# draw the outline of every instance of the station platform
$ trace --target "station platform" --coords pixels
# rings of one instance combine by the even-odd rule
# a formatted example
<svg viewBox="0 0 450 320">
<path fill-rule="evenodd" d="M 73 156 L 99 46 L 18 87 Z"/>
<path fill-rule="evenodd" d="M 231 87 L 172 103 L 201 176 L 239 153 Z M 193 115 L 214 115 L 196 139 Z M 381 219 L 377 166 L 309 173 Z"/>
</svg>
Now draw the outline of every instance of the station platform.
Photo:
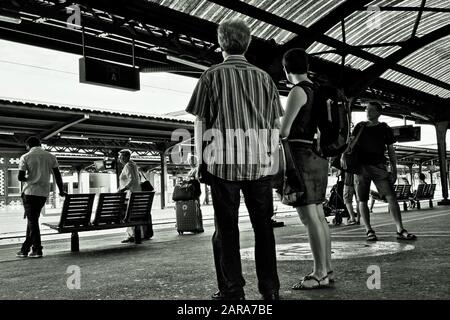
<svg viewBox="0 0 450 320">
<path fill-rule="evenodd" d="M 44 236 L 44 259 L 17 259 L 14 254 L 20 249 L 19 240 L 2 240 L 0 247 L 0 299 L 63 300 L 67 299 L 90 300 L 209 300 L 212 293 L 216 291 L 216 284 L 211 239 L 214 229 L 211 213 L 212 208 L 204 207 L 204 233 L 178 235 L 173 223 L 155 223 L 155 237 L 139 245 L 119 243 L 124 237 L 123 230 L 101 234 L 90 232 L 80 233 L 80 253 L 71 253 L 69 237 Z M 438 207 L 402 212 L 405 228 L 419 237 L 415 242 L 397 241 L 393 221 L 384 206 L 378 206 L 372 216 L 372 224 L 379 238 L 379 242 L 367 243 L 363 226 L 330 225 L 332 236 L 333 266 L 336 277 L 335 285 L 329 289 L 309 291 L 292 291 L 291 286 L 312 269 L 312 260 L 306 231 L 295 211 L 290 210 L 277 213 L 276 220 L 285 222 L 285 227 L 274 228 L 277 244 L 278 270 L 281 284 L 280 298 L 284 300 L 381 300 L 450 299 L 450 276 L 448 272 L 450 265 L 450 207 Z M 246 280 L 245 290 L 247 300 L 259 300 L 253 256 L 253 232 L 244 206 L 241 206 L 241 252 L 244 276 Z M 80 271 L 80 289 L 71 289 L 67 285 L 74 267 Z M 376 268 L 380 268 L 379 288 L 373 288 L 371 277 Z"/>
</svg>

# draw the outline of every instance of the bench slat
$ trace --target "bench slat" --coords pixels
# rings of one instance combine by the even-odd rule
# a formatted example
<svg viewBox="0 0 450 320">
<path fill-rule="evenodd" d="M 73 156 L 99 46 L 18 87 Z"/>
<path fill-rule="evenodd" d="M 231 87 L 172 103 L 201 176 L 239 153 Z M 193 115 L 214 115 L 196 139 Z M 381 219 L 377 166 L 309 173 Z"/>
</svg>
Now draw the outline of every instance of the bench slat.
<svg viewBox="0 0 450 320">
<path fill-rule="evenodd" d="M 61 216 L 60 222 L 58 226 L 60 229 L 65 227 L 69 225 L 72 226 L 75 224 L 82 226 L 89 225 L 92 209 L 95 194 L 80 194 L 76 195 L 67 195 L 65 199 L 62 211 Z"/>
</svg>

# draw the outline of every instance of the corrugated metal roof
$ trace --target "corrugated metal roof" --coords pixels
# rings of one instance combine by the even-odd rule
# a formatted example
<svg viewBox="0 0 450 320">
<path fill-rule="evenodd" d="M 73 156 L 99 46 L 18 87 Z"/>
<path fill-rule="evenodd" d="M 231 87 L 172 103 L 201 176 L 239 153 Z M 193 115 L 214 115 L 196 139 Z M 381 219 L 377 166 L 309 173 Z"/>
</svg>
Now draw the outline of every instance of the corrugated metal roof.
<svg viewBox="0 0 450 320">
<path fill-rule="evenodd" d="M 424 74 L 441 80 L 450 84 L 450 36 L 446 37 L 436 41 L 418 50 L 400 62 L 401 65 L 415 70 Z"/>
<path fill-rule="evenodd" d="M 450 91 L 434 85 L 403 74 L 392 70 L 389 70 L 383 74 L 381 78 L 395 82 L 421 91 L 426 92 L 433 95 L 437 95 L 444 98 L 450 98 Z"/>
<path fill-rule="evenodd" d="M 413 36 L 413 32 L 422 0 L 373 0 L 367 6 L 367 10 L 356 10 L 345 18 L 345 40 L 347 44 L 354 46 L 361 46 L 391 43 L 394 45 L 377 47 L 364 48 L 362 49 L 384 59 L 402 47 L 396 43 L 407 41 Z M 150 1 L 173 9 L 217 23 L 229 17 L 240 17 L 245 19 L 250 25 L 254 36 L 267 40 L 272 39 L 281 44 L 285 43 L 297 35 L 235 12 L 229 9 L 205 0 L 150 0 Z M 289 0 L 241 0 L 246 3 L 306 27 L 309 27 L 330 13 L 346 1 L 340 0 L 305 0 L 301 1 Z M 450 82 L 450 56 L 445 53 L 450 51 L 449 39 L 437 41 L 400 62 L 400 64 L 444 82 Z M 432 94 L 436 94 L 442 97 L 449 97 L 448 90 L 393 71 L 388 71 L 382 77 Z M 415 36 L 421 37 L 450 23 L 450 12 L 434 12 L 424 11 Z M 345 64 L 355 69 L 364 70 L 373 65 L 373 62 L 351 55 L 346 55 Z M 429 0 L 425 2 L 427 8 L 450 9 L 450 0 Z M 324 34 L 343 42 L 342 24 L 338 23 Z M 317 53 L 334 49 L 316 41 L 312 46 L 307 49 L 308 53 Z M 339 53 L 327 53 L 318 55 L 321 58 L 337 63 L 341 63 L 342 59 Z M 405 7 L 411 9 L 400 11 L 385 11 L 383 7 Z"/>
<path fill-rule="evenodd" d="M 205 0 L 148 0 L 151 2 L 207 20 L 218 24 L 222 21 L 230 17 L 237 18 L 243 18 L 248 22 L 252 30 L 254 36 L 267 40 L 273 39 L 280 44 L 284 43 L 295 37 L 296 34 L 278 28 L 271 25 L 246 16 Z M 267 0 L 244 0 L 243 2 L 272 13 L 278 16 L 297 23 L 306 27 L 310 27 L 314 23 L 329 13 L 338 6 L 342 4 L 345 0 L 304 0 L 300 1 L 296 0 L 283 0 L 279 1 Z"/>
<path fill-rule="evenodd" d="M 191 124 L 194 122 L 192 121 L 180 119 L 174 117 L 158 116 L 153 116 L 142 114 L 135 113 L 117 112 L 94 109 L 74 107 L 53 105 L 41 103 L 34 103 L 26 101 L 14 100 L 8 100 L 0 99 L 0 105 L 12 105 L 28 107 L 46 109 L 44 110 L 52 109 L 60 111 L 74 112 L 87 113 L 95 115 L 112 116 L 130 118 L 135 118 L 153 120 L 165 120 L 169 122 L 174 122 L 178 123 Z"/>
</svg>

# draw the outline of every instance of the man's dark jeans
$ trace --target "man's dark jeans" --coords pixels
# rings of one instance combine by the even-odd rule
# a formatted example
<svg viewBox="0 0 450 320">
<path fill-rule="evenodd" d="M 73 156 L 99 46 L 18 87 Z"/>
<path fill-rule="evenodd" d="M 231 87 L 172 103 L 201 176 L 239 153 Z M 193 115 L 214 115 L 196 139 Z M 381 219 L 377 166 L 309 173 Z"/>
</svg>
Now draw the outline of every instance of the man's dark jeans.
<svg viewBox="0 0 450 320">
<path fill-rule="evenodd" d="M 266 177 L 259 180 L 249 181 L 229 181 L 210 175 L 212 200 L 215 214 L 215 232 L 212 239 L 215 264 L 219 289 L 225 296 L 240 296 L 244 294 L 245 281 L 242 275 L 242 270 L 240 252 L 238 220 L 238 211 L 240 203 L 240 191 L 242 190 L 255 234 L 255 255 L 256 271 L 258 279 L 258 287 L 261 294 L 271 294 L 278 291 L 280 286 L 277 272 L 275 242 L 271 219 L 273 212 L 273 204 L 271 180 Z"/>
<path fill-rule="evenodd" d="M 27 225 L 26 238 L 22 246 L 21 252 L 29 253 L 31 246 L 35 252 L 36 252 L 42 249 L 41 242 L 41 238 L 39 224 L 39 218 L 41 210 L 45 204 L 47 198 L 45 197 L 29 195 L 22 195 L 23 204 L 25 211 L 25 215 L 28 221 Z"/>
</svg>

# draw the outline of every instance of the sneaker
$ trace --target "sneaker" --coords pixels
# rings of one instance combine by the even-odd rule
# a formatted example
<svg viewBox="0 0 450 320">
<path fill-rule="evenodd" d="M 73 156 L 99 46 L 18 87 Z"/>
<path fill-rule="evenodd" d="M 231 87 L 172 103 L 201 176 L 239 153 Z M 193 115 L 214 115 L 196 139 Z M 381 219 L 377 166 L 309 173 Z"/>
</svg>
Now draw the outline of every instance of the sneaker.
<svg viewBox="0 0 450 320">
<path fill-rule="evenodd" d="M 129 237 L 129 238 L 122 240 L 121 243 L 131 243 L 135 241 L 136 240 L 132 237 Z"/>
<path fill-rule="evenodd" d="M 28 253 L 27 252 L 19 251 L 18 253 L 17 251 L 16 257 L 23 258 L 24 258 L 28 257 Z"/>
<path fill-rule="evenodd" d="M 42 251 L 38 251 L 36 252 L 34 251 L 27 256 L 30 258 L 42 258 L 43 256 L 43 255 Z"/>
</svg>

